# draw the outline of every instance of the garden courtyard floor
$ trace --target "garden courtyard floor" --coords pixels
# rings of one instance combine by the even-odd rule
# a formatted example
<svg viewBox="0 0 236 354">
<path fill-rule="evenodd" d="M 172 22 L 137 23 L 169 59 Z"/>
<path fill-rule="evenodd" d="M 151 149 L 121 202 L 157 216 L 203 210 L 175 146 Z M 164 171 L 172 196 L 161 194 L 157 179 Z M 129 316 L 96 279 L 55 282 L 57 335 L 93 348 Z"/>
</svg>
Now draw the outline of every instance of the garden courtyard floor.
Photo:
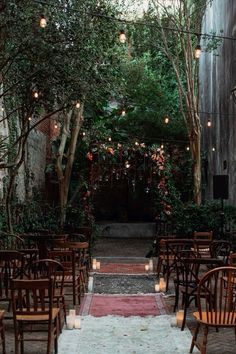
<svg viewBox="0 0 236 354">
<path fill-rule="evenodd" d="M 59 340 L 59 354 L 113 354 L 117 353 L 124 354 L 146 354 L 157 353 L 161 354 L 188 353 L 191 341 L 191 333 L 196 326 L 192 315 L 194 308 L 189 309 L 186 328 L 182 333 L 179 328 L 171 326 L 171 321 L 174 317 L 173 310 L 174 294 L 172 282 L 168 293 L 161 295 L 155 293 L 154 288 L 156 280 L 156 275 L 145 271 L 144 265 L 149 263 L 145 256 L 152 246 L 152 239 L 125 239 L 119 238 L 113 239 L 104 237 L 97 240 L 93 249 L 93 257 L 101 262 L 101 269 L 90 273 L 90 291 L 85 295 L 80 308 L 76 309 L 81 319 L 81 329 L 68 330 L 64 328 Z M 207 354 L 234 354 L 236 350 L 234 331 L 222 329 L 217 333 L 213 328 L 209 334 L 207 349 Z M 14 353 L 14 341 L 12 321 L 5 319 L 6 324 L 7 354 Z M 46 352 L 45 343 L 36 342 L 36 343 L 25 343 L 25 354 L 42 354 Z M 69 302 L 67 308 L 73 308 Z"/>
</svg>

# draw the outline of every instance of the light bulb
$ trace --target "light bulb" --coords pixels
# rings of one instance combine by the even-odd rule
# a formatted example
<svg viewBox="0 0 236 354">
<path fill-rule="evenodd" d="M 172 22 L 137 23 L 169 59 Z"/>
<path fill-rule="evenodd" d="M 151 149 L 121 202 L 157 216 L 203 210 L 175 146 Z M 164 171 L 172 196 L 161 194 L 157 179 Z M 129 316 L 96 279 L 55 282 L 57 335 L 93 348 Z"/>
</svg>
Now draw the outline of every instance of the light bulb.
<svg viewBox="0 0 236 354">
<path fill-rule="evenodd" d="M 81 134 L 84 136 L 87 134 L 84 132 Z"/>
<path fill-rule="evenodd" d="M 39 93 L 36 91 L 33 92 L 33 97 L 36 98 L 40 97 L 39 96 Z"/>
<path fill-rule="evenodd" d="M 162 150 L 164 147 L 164 145 L 162 143 L 160 147 Z"/>
<path fill-rule="evenodd" d="M 120 43 L 125 43 L 126 41 L 126 36 L 124 30 L 121 30 L 119 35 L 119 39 Z"/>
<path fill-rule="evenodd" d="M 201 55 L 201 47 L 199 43 L 195 48 L 194 55 L 195 59 L 199 59 Z"/>
<path fill-rule="evenodd" d="M 210 120 L 207 121 L 207 126 L 210 127 L 211 127 L 212 124 Z"/>
<path fill-rule="evenodd" d="M 123 109 L 121 113 L 121 116 L 125 116 L 126 115 L 126 111 Z"/>
<path fill-rule="evenodd" d="M 214 152 L 215 151 L 215 147 L 212 147 L 212 151 Z"/>
<path fill-rule="evenodd" d="M 77 109 L 81 108 L 80 107 L 80 103 L 81 102 L 77 101 L 76 106 Z"/>
<path fill-rule="evenodd" d="M 136 140 L 135 145 L 135 146 L 139 146 L 139 144 Z"/>
<path fill-rule="evenodd" d="M 44 16 L 43 15 L 40 17 L 40 21 L 39 24 L 41 28 L 45 28 L 47 26 L 47 22 Z"/>
<path fill-rule="evenodd" d="M 112 140 L 110 136 L 108 139 L 108 141 L 111 141 Z"/>
<path fill-rule="evenodd" d="M 125 166 L 127 169 L 130 168 L 130 164 L 129 161 L 126 161 L 125 164 Z"/>
<path fill-rule="evenodd" d="M 189 145 L 188 147 L 187 145 L 186 150 L 189 151 L 190 149 Z"/>
<path fill-rule="evenodd" d="M 165 125 L 166 124 L 170 123 L 169 122 L 169 117 L 166 115 L 164 118 Z"/>
<path fill-rule="evenodd" d="M 30 115 L 28 118 L 28 121 L 31 121 L 32 119 L 32 117 Z"/>
<path fill-rule="evenodd" d="M 58 124 L 56 122 L 54 125 L 55 130 L 56 129 L 58 128 Z"/>
</svg>

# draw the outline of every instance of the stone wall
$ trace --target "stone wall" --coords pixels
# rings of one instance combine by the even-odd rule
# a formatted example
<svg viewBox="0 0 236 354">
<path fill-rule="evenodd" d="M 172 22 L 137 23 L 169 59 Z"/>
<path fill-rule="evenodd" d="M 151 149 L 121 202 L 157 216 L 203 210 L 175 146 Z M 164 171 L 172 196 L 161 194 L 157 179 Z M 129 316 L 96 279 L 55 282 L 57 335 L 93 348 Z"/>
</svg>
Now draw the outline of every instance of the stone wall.
<svg viewBox="0 0 236 354">
<path fill-rule="evenodd" d="M 202 147 L 206 157 L 203 167 L 203 198 L 209 199 L 213 199 L 213 175 L 229 175 L 229 203 L 236 205 L 236 107 L 236 103 L 233 102 L 231 91 L 236 84 L 236 42 L 228 39 L 224 39 L 219 46 L 217 50 L 217 55 L 213 52 L 209 53 L 203 51 L 200 61 L 200 106 L 202 126 Z M 235 21 L 236 11 L 236 0 L 213 0 L 212 6 L 207 7 L 206 15 L 203 24 L 203 33 L 209 33 L 213 31 L 224 36 L 232 37 L 236 37 L 236 25 Z M 207 121 L 209 118 L 212 122 L 212 127 L 207 127 Z M 211 150 L 215 147 L 215 151 Z M 224 32 L 220 33 L 221 29 Z"/>
</svg>

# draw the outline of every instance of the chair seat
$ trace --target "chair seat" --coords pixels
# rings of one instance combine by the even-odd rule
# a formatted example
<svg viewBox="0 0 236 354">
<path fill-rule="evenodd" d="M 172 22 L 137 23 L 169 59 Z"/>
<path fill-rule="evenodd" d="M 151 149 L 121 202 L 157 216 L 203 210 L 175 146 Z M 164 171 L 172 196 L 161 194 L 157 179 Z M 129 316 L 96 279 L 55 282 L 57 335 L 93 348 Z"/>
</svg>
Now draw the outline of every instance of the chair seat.
<svg viewBox="0 0 236 354">
<path fill-rule="evenodd" d="M 30 321 L 34 322 L 41 321 L 47 321 L 49 319 L 49 315 L 48 314 L 42 315 L 36 315 L 38 314 L 32 315 L 32 314 L 30 315 L 17 315 L 16 318 L 17 321 Z M 53 308 L 52 311 L 52 320 L 56 320 L 54 319 L 58 316 L 60 309 L 58 308 Z"/>
<path fill-rule="evenodd" d="M 235 327 L 236 317 L 236 313 L 230 312 L 226 312 L 224 317 L 221 312 L 215 312 L 211 313 L 211 318 L 210 315 L 203 311 L 202 314 L 202 319 L 200 319 L 200 317 L 199 312 L 194 312 L 193 315 L 197 321 L 201 322 L 201 323 L 213 326 L 224 326 Z"/>
</svg>

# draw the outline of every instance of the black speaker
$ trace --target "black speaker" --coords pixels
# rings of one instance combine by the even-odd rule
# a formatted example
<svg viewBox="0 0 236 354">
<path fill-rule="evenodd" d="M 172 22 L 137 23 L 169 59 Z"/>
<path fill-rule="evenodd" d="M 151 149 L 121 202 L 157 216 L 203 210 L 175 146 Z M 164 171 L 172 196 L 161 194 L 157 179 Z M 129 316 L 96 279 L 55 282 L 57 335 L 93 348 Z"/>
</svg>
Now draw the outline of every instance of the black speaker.
<svg viewBox="0 0 236 354">
<path fill-rule="evenodd" d="M 229 176 L 227 175 L 214 175 L 213 178 L 213 198 L 216 199 L 228 199 L 229 195 Z"/>
</svg>

